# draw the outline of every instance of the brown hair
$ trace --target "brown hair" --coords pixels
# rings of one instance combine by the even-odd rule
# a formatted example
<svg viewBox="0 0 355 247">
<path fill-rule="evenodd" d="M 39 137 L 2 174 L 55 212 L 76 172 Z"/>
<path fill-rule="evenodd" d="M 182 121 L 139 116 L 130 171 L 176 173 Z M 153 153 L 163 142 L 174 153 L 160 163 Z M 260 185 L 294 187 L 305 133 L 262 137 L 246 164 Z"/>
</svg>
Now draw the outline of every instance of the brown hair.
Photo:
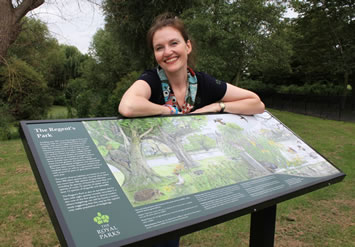
<svg viewBox="0 0 355 247">
<path fill-rule="evenodd" d="M 194 48 L 194 43 L 189 37 L 189 36 L 185 28 L 183 21 L 178 18 L 178 17 L 171 13 L 167 12 L 160 15 L 155 18 L 147 34 L 147 39 L 148 47 L 150 47 L 153 51 L 153 37 L 155 33 L 155 32 L 164 27 L 172 27 L 179 31 L 186 43 L 190 40 L 190 41 L 193 46 L 191 47 Z M 193 68 L 195 64 L 195 53 L 193 48 L 191 52 L 188 56 L 188 65 Z"/>
</svg>

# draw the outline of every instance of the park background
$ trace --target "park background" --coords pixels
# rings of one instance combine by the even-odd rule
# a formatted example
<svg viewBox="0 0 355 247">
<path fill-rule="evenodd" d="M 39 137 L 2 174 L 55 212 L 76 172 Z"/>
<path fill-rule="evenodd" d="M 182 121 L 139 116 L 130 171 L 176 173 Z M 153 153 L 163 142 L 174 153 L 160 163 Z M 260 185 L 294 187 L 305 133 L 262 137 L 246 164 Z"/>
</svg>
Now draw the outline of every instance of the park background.
<svg viewBox="0 0 355 247">
<path fill-rule="evenodd" d="M 166 1 L 110 0 L 85 2 L 101 6 L 106 24 L 94 34 L 87 53 L 83 53 L 75 46 L 60 43 L 49 30 L 47 24 L 30 13 L 32 9 L 39 9 L 48 4 L 54 4 L 61 10 L 63 3 L 55 1 L 8 1 L 0 0 L 0 140 L 0 191 L 2 199 L 0 203 L 0 246 L 54 246 L 58 244 L 35 182 L 19 138 L 18 126 L 19 120 L 117 116 L 117 107 L 123 93 L 138 77 L 143 70 L 155 66 L 154 59 L 145 42 L 145 34 L 155 16 L 166 11 L 174 12 L 184 20 L 195 44 L 197 64 L 195 70 L 207 72 L 217 78 L 254 91 L 259 94 L 269 109 L 297 134 L 347 174 L 345 181 L 337 185 L 310 194 L 280 205 L 276 233 L 276 246 L 354 246 L 355 239 L 354 198 L 354 172 L 351 167 L 355 157 L 355 100 L 354 93 L 355 79 L 355 2 L 351 0 L 295 1 L 240 0 L 232 1 L 208 0 L 184 1 L 170 0 Z M 182 242 L 183 246 L 247 246 L 248 220 L 247 216 L 185 237 Z M 286 14 L 290 9 L 296 14 L 289 19 Z M 285 112 L 286 111 L 311 115 L 318 118 Z M 65 19 L 65 10 L 59 14 Z"/>
</svg>

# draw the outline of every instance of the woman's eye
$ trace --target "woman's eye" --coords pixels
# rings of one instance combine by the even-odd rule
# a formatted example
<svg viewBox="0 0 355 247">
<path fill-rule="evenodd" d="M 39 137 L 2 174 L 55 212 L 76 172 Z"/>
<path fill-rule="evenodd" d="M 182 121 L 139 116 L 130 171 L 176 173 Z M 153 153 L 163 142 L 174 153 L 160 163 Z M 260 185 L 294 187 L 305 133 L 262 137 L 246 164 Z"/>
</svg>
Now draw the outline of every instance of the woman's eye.
<svg viewBox="0 0 355 247">
<path fill-rule="evenodd" d="M 163 48 L 161 47 L 156 47 L 155 50 L 157 51 L 159 51 Z"/>
</svg>

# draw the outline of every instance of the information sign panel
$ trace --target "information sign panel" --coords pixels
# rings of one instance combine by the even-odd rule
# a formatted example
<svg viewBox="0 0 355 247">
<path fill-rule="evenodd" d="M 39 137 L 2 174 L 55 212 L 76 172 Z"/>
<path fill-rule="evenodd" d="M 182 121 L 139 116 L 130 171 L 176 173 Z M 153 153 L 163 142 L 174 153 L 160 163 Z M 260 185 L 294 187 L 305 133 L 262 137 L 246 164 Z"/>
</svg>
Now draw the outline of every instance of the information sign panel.
<svg viewBox="0 0 355 247">
<path fill-rule="evenodd" d="M 62 245 L 73 246 L 118 246 L 178 235 L 201 229 L 237 216 L 243 215 L 342 180 L 345 175 L 298 137 L 268 112 L 251 116 L 220 114 L 192 115 L 122 119 L 112 118 L 39 121 L 21 121 L 21 129 L 23 142 L 39 187 Z"/>
</svg>

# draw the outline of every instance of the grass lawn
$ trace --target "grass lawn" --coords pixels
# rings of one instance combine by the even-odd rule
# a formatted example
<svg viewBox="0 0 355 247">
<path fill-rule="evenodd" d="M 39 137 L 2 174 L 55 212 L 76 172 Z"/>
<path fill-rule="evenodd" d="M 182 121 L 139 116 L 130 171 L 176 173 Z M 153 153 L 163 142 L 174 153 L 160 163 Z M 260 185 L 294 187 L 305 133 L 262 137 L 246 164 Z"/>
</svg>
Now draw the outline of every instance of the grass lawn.
<svg viewBox="0 0 355 247">
<path fill-rule="evenodd" d="M 68 118 L 68 111 L 67 107 L 63 106 L 55 105 L 51 107 L 47 115 L 47 118 L 50 119 L 64 119 Z"/>
<path fill-rule="evenodd" d="M 272 113 L 310 145 L 348 175 L 343 182 L 331 186 L 285 202 L 278 204 L 275 240 L 275 246 L 281 247 L 314 246 L 324 247 L 322 246 L 346 247 L 355 246 L 355 169 L 352 169 L 355 161 L 355 123 L 349 123 L 334 121 L 274 110 L 269 110 Z M 41 197 L 20 139 L 0 142 L 0 246 L 60 246 Z M 182 237 L 180 246 L 222 246 L 248 246 L 249 240 L 249 227 L 250 216 L 248 215 Z"/>
</svg>

